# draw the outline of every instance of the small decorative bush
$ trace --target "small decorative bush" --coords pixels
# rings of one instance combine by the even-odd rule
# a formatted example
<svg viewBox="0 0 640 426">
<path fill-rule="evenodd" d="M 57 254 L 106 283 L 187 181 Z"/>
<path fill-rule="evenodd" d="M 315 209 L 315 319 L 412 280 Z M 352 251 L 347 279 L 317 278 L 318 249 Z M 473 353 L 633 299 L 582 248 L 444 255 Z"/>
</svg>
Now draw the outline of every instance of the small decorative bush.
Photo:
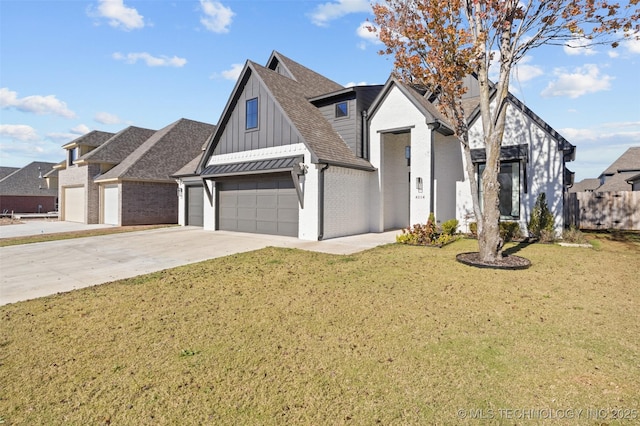
<svg viewBox="0 0 640 426">
<path fill-rule="evenodd" d="M 532 236 L 542 240 L 544 236 L 548 243 L 550 237 L 552 242 L 555 237 L 554 232 L 554 218 L 548 207 L 545 192 L 538 194 L 534 207 L 531 212 L 529 224 L 529 231 Z M 543 236 L 543 231 L 545 231 Z"/>
<path fill-rule="evenodd" d="M 477 238 L 477 231 L 478 227 L 477 226 L 477 222 L 473 222 L 469 223 L 469 231 L 472 235 L 472 236 Z"/>
<path fill-rule="evenodd" d="M 584 244 L 588 243 L 587 239 L 580 229 L 573 226 L 568 229 L 564 229 L 562 237 L 565 242 L 579 244 Z"/>
<path fill-rule="evenodd" d="M 437 228 L 434 215 L 432 212 L 426 224 L 415 224 L 411 227 L 402 230 L 402 234 L 396 236 L 396 243 L 415 245 L 434 246 L 440 247 L 457 239 L 454 235 L 458 225 L 458 221 L 454 219 L 448 221 L 443 224 L 441 233 Z"/>
<path fill-rule="evenodd" d="M 443 234 L 451 236 L 456 234 L 458 225 L 459 223 L 457 219 L 451 219 L 441 224 Z"/>
<path fill-rule="evenodd" d="M 504 242 L 509 242 L 515 239 L 521 239 L 521 233 L 520 226 L 518 222 L 511 221 L 499 222 L 500 236 Z"/>
</svg>

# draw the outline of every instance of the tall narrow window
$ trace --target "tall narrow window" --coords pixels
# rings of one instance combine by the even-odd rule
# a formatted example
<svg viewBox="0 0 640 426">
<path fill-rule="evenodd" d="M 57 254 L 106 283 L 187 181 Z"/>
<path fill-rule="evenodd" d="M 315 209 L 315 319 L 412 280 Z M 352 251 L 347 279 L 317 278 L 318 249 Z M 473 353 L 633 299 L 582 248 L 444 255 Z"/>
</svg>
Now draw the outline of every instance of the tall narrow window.
<svg viewBox="0 0 640 426">
<path fill-rule="evenodd" d="M 246 130 L 258 128 L 258 98 L 254 98 L 246 101 Z"/>
<path fill-rule="evenodd" d="M 343 117 L 347 117 L 348 115 L 348 102 L 341 102 L 336 104 L 335 113 L 335 117 L 338 118 Z"/>
<path fill-rule="evenodd" d="M 520 215 L 520 162 L 505 162 L 500 164 L 500 171 L 498 176 L 498 180 L 500 185 L 499 202 L 499 206 L 501 218 L 506 219 L 519 219 Z M 483 194 L 482 181 L 482 174 L 485 168 L 485 164 L 480 164 L 478 169 L 479 197 L 482 208 L 482 198 Z"/>
</svg>

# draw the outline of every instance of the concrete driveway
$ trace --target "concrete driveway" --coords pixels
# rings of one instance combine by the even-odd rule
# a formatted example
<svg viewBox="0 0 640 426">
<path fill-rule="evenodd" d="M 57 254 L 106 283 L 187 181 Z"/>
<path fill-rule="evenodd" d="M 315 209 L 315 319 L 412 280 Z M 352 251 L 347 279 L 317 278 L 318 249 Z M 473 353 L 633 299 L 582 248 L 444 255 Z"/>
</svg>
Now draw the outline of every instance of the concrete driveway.
<svg viewBox="0 0 640 426">
<path fill-rule="evenodd" d="M 339 238 L 322 241 L 304 241 L 289 237 L 216 231 L 206 231 L 198 227 L 171 227 L 134 232 L 4 247 L 0 248 L 0 305 L 68 291 L 223 256 L 260 249 L 268 246 L 285 247 L 336 254 L 350 254 L 395 241 L 396 231 Z"/>
</svg>

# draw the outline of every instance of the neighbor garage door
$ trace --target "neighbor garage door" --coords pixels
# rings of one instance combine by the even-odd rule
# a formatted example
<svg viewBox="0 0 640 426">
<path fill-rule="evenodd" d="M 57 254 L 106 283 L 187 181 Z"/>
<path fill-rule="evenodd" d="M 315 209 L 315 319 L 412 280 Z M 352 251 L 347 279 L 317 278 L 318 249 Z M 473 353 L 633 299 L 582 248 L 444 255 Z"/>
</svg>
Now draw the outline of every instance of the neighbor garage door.
<svg viewBox="0 0 640 426">
<path fill-rule="evenodd" d="M 218 190 L 218 227 L 222 230 L 291 236 L 298 237 L 298 197 L 290 174 L 278 177 L 266 176 L 258 178 L 218 182 L 216 186 Z"/>
<path fill-rule="evenodd" d="M 186 224 L 193 226 L 203 226 L 203 210 L 204 202 L 203 186 L 186 186 L 187 198 L 187 212 L 186 216 L 187 220 Z"/>
<path fill-rule="evenodd" d="M 85 223 L 85 187 L 72 187 L 70 188 L 64 188 L 64 220 L 67 221 Z"/>
<path fill-rule="evenodd" d="M 104 187 L 104 191 L 103 216 L 103 220 L 105 224 L 119 225 L 119 192 L 118 185 L 117 184 L 113 185 L 107 185 Z"/>
</svg>

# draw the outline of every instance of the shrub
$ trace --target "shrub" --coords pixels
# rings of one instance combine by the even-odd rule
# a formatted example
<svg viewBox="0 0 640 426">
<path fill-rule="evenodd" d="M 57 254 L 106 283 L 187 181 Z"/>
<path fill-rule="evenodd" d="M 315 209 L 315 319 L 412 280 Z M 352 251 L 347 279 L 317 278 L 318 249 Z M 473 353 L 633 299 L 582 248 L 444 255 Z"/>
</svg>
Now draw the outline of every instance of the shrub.
<svg viewBox="0 0 640 426">
<path fill-rule="evenodd" d="M 411 227 L 403 229 L 401 234 L 396 236 L 396 242 L 399 243 L 415 245 L 422 245 L 441 246 L 446 244 L 455 240 L 456 238 L 453 234 L 458 225 L 456 219 L 445 222 L 446 226 L 450 233 L 442 232 L 443 233 L 438 232 L 433 212 L 431 213 L 426 224 L 415 224 Z"/>
<path fill-rule="evenodd" d="M 529 231 L 531 235 L 537 238 L 542 238 L 542 232 L 545 231 L 545 238 L 555 237 L 554 232 L 554 219 L 548 207 L 545 192 L 538 194 L 533 210 L 531 212 L 529 224 Z"/>
<path fill-rule="evenodd" d="M 454 235 L 457 231 L 458 224 L 458 220 L 454 219 L 450 219 L 443 223 L 442 224 L 442 230 L 443 234 L 448 235 Z"/>
<path fill-rule="evenodd" d="M 499 229 L 500 236 L 504 242 L 508 242 L 517 239 L 521 238 L 520 226 L 518 222 L 508 221 L 500 222 L 499 225 L 500 231 Z"/>
<path fill-rule="evenodd" d="M 470 222 L 469 225 L 469 230 L 472 235 L 472 236 L 477 237 L 477 222 Z"/>
<path fill-rule="evenodd" d="M 583 244 L 588 243 L 587 239 L 582 231 L 574 226 L 572 226 L 568 229 L 564 229 L 562 236 L 563 240 L 570 243 Z"/>
</svg>

